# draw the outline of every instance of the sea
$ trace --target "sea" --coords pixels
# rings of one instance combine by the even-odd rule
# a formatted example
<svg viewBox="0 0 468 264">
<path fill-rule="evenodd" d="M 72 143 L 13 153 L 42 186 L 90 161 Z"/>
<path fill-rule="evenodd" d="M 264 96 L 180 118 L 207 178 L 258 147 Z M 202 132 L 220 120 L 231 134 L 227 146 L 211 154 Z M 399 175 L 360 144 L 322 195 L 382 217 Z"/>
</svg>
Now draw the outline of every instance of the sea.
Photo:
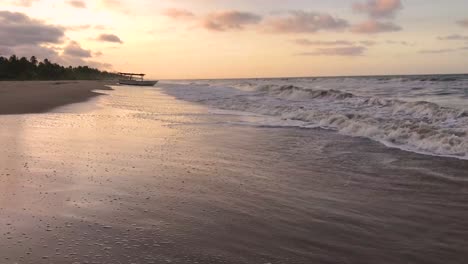
<svg viewBox="0 0 468 264">
<path fill-rule="evenodd" d="M 240 112 L 252 117 L 248 121 L 264 126 L 293 126 L 305 128 L 319 128 L 336 131 L 347 136 L 368 138 L 390 147 L 430 155 L 451 157 L 461 159 L 468 159 L 468 74 L 458 75 L 419 75 L 397 76 L 377 76 L 298 78 L 202 80 L 166 81 L 162 85 L 168 93 L 180 99 L 203 104 L 216 109 Z"/>
</svg>

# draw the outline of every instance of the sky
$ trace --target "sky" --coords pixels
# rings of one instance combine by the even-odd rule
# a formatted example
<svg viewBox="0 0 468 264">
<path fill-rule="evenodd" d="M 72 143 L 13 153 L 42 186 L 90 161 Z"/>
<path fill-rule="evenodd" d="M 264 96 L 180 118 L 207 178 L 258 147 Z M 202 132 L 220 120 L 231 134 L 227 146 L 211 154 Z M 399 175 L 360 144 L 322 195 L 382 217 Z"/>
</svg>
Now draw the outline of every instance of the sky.
<svg viewBox="0 0 468 264">
<path fill-rule="evenodd" d="M 16 55 L 29 57 L 33 55 L 41 59 L 45 58 L 63 65 L 87 65 L 111 71 L 143 72 L 151 79 L 186 79 L 241 78 L 318 76 L 468 73 L 468 1 L 464 0 L 285 0 L 63 0 L 0 0 L 0 56 Z"/>
</svg>

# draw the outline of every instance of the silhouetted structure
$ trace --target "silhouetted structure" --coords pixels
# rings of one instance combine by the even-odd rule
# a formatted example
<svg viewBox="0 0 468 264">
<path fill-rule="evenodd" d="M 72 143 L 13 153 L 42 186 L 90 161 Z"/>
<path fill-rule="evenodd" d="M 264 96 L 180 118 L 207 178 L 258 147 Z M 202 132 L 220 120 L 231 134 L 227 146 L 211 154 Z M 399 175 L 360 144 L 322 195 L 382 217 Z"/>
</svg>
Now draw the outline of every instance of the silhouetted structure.
<svg viewBox="0 0 468 264">
<path fill-rule="evenodd" d="M 86 66 L 70 67 L 72 66 L 66 67 L 51 62 L 47 59 L 41 62 L 40 63 L 34 55 L 29 60 L 24 57 L 18 58 L 15 54 L 7 58 L 0 56 L 0 80 L 86 80 L 109 79 L 113 79 L 119 77 L 116 74 L 105 71 L 101 71 L 97 69 Z"/>
</svg>

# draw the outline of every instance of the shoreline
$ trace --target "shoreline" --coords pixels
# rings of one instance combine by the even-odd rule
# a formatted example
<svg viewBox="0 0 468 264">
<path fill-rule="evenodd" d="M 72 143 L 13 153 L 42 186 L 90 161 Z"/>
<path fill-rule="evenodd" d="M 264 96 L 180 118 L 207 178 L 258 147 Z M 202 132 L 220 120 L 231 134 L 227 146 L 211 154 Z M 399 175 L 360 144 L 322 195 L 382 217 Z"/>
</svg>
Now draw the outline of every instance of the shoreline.
<svg viewBox="0 0 468 264">
<path fill-rule="evenodd" d="M 0 115 L 12 115 L 23 114 L 44 113 L 58 107 L 70 104 L 82 102 L 94 97 L 102 95 L 102 94 L 93 90 L 112 90 L 107 85 L 114 83 L 111 81 L 85 81 L 77 80 L 63 81 L 0 81 Z"/>
</svg>

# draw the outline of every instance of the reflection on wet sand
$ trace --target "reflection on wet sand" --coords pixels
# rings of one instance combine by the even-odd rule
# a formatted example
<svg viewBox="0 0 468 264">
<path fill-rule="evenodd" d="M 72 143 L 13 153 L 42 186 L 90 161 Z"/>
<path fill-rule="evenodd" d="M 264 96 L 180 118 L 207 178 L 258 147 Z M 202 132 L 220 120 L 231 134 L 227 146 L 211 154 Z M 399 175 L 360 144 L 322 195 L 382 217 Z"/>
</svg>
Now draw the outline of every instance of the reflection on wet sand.
<svg viewBox="0 0 468 264">
<path fill-rule="evenodd" d="M 345 137 L 319 130 L 268 128 L 240 125 L 245 117 L 225 114 L 215 115 L 203 107 L 178 101 L 154 89 L 118 88 L 90 103 L 96 107 L 63 108 L 49 114 L 16 116 L 0 116 L 0 142 L 2 149 L 0 164 L 0 263 L 293 263 L 462 263 L 467 245 L 466 204 L 468 183 L 464 176 L 468 166 L 466 161 L 430 157 L 387 148 L 366 140 Z"/>
</svg>

